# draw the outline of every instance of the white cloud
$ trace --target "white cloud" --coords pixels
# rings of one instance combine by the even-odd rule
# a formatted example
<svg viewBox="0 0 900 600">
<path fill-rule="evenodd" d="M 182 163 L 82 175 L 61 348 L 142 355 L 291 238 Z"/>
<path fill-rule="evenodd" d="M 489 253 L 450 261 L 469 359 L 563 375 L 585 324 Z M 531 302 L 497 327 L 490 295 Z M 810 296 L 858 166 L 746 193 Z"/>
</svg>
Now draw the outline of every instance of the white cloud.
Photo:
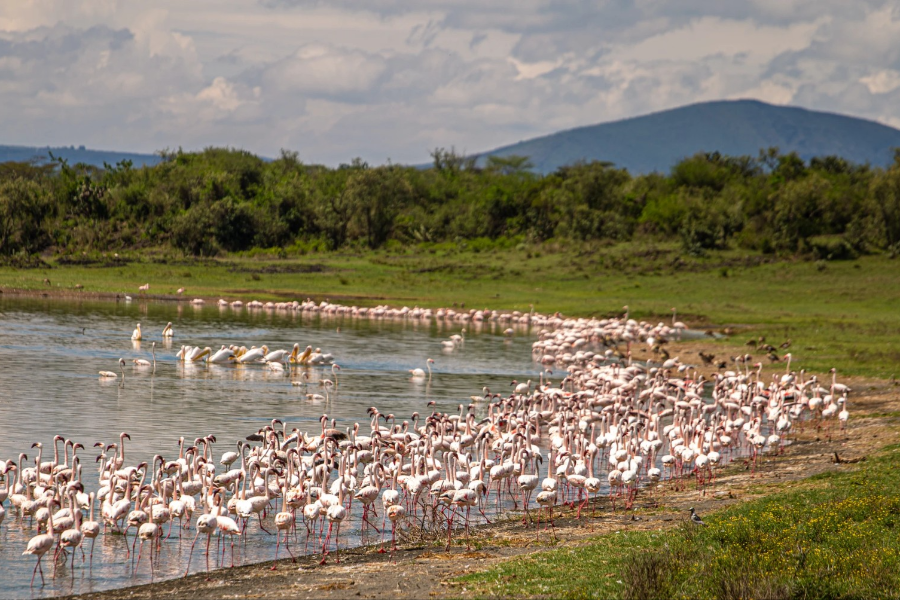
<svg viewBox="0 0 900 600">
<path fill-rule="evenodd" d="M 384 57 L 350 49 L 338 48 L 323 44 L 309 44 L 300 47 L 295 53 L 265 68 L 261 76 L 262 81 L 267 90 L 283 93 L 298 93 L 308 97 L 324 97 L 342 101 L 352 98 L 365 102 L 364 93 L 370 91 L 386 70 L 386 62 Z"/>
<path fill-rule="evenodd" d="M 332 0 L 290 0 L 191 2 L 159 0 L 149 5 L 121 0 L 25 0 L 0 4 L 0 143 L 59 144 L 146 151 L 167 147 L 199 148 L 212 143 L 238 146 L 272 156 L 282 147 L 296 148 L 305 160 L 337 164 L 358 155 L 371 162 L 426 162 L 428 149 L 444 145 L 475 152 L 561 129 L 642 114 L 687 103 L 722 98 L 750 98 L 848 113 L 896 124 L 900 116 L 900 13 L 894 1 L 753 0 L 739 4 L 704 0 L 523 0 L 513 3 L 496 0 Z"/>
<path fill-rule="evenodd" d="M 884 94 L 892 91 L 900 87 L 900 73 L 892 70 L 883 70 L 874 74 L 860 78 L 859 81 L 867 86 L 867 87 L 872 94 Z"/>
</svg>

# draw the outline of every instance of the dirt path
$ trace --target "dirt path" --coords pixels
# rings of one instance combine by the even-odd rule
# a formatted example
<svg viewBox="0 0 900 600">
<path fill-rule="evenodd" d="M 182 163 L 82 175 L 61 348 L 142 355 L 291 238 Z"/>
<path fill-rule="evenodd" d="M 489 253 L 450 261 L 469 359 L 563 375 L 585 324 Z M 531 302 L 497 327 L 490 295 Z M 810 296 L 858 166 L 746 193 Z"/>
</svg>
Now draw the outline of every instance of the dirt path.
<svg viewBox="0 0 900 600">
<path fill-rule="evenodd" d="M 84 595 L 77 598 L 105 600 L 155 598 L 350 598 L 423 598 L 466 597 L 466 590 L 451 580 L 455 577 L 487 568 L 500 561 L 546 549 L 579 545 L 593 536 L 625 529 L 659 529 L 674 526 L 687 516 L 686 508 L 693 506 L 701 514 L 789 487 L 791 483 L 822 471 L 858 468 L 856 463 L 835 463 L 835 452 L 843 460 L 860 460 L 887 444 L 900 442 L 900 389 L 889 382 L 849 380 L 853 390 L 849 431 L 828 440 L 809 423 L 803 432 L 794 432 L 793 442 L 781 456 L 765 456 L 754 475 L 743 459 L 719 471 L 716 481 L 701 497 L 692 479 L 679 491 L 668 481 L 656 494 L 657 507 L 642 491 L 632 512 L 614 514 L 606 497 L 595 502 L 596 518 L 590 518 L 590 506 L 578 521 L 571 510 L 556 514 L 556 542 L 542 531 L 538 540 L 533 529 L 524 529 L 520 519 L 481 527 L 473 535 L 473 551 L 466 551 L 463 544 L 444 553 L 442 540 L 401 544 L 393 564 L 373 546 L 341 552 L 341 564 L 317 565 L 317 557 L 306 557 L 291 565 L 290 560 L 281 561 L 276 572 L 269 571 L 270 563 L 214 571 L 207 582 L 203 574 L 153 584 Z"/>
</svg>

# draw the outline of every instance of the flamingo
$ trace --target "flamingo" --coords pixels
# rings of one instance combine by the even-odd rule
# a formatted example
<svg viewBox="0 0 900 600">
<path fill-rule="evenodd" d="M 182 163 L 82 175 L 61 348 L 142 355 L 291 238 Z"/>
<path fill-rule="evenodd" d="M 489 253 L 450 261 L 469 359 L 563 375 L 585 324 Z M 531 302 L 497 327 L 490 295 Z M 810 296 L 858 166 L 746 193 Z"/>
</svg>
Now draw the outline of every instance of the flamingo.
<svg viewBox="0 0 900 600">
<path fill-rule="evenodd" d="M 30 554 L 38 556 L 31 580 L 31 586 L 33 587 L 35 576 L 40 569 L 42 580 L 42 586 L 45 584 L 41 564 L 42 557 L 53 547 L 55 539 L 55 534 L 53 526 L 52 518 L 48 523 L 48 530 L 46 534 L 40 534 L 32 537 L 28 544 L 26 550 L 21 554 L 26 555 Z"/>
<path fill-rule="evenodd" d="M 340 563 L 338 551 L 339 551 L 339 536 L 341 523 L 347 516 L 347 509 L 343 506 L 344 488 L 345 487 L 341 486 L 338 494 L 339 502 L 329 507 L 326 512 L 326 518 L 329 522 L 328 532 L 323 547 L 321 564 L 326 564 L 327 547 L 330 540 L 333 526 L 336 522 L 337 526 L 335 537 L 335 548 L 336 562 Z"/>
<path fill-rule="evenodd" d="M 101 379 L 117 379 L 119 374 L 112 371 L 99 370 L 99 375 Z M 122 370 L 122 380 L 124 381 L 125 376 L 124 369 L 126 363 L 124 358 L 120 358 L 118 361 Z"/>
<path fill-rule="evenodd" d="M 276 570 L 276 565 L 278 558 L 278 553 L 281 533 L 284 532 L 286 549 L 291 557 L 293 563 L 296 561 L 289 547 L 289 530 L 294 526 L 294 516 L 293 512 L 285 510 L 285 502 L 287 500 L 293 462 L 288 462 L 288 474 L 285 478 L 282 493 L 282 511 L 276 514 L 275 518 L 276 534 L 276 549 L 275 558 L 272 565 L 271 570 Z"/>
<path fill-rule="evenodd" d="M 420 368 L 416 368 L 409 371 L 413 379 L 424 379 L 426 376 L 426 371 Z M 428 379 L 430 380 L 432 376 L 431 364 L 435 361 L 429 357 L 426 361 L 426 365 L 428 373 L 427 374 Z"/>
<path fill-rule="evenodd" d="M 394 504 L 387 508 L 386 514 L 391 523 L 392 533 L 390 559 L 393 563 L 393 555 L 396 549 L 396 541 L 395 534 L 397 522 L 402 521 L 405 517 L 407 512 L 405 507 L 400 504 Z"/>
<path fill-rule="evenodd" d="M 207 582 L 209 579 L 209 549 L 211 534 L 217 530 L 218 522 L 218 518 L 212 514 L 204 513 L 199 517 L 195 526 L 197 532 L 191 546 L 189 554 L 189 559 L 184 576 L 187 577 L 190 569 L 190 564 L 193 550 L 197 540 L 202 533 L 207 536 L 206 560 Z"/>
<path fill-rule="evenodd" d="M 526 474 L 525 471 L 528 460 L 528 454 L 523 452 L 520 462 L 520 473 L 517 479 L 518 488 L 522 494 L 522 498 L 524 509 L 523 524 L 527 524 L 530 520 L 528 515 L 531 494 L 538 485 L 539 479 L 536 463 L 534 465 L 534 474 Z"/>
<path fill-rule="evenodd" d="M 63 528 L 59 521 L 53 524 L 63 530 L 60 536 L 60 549 L 65 548 L 69 548 L 73 549 L 73 568 L 75 563 L 74 554 L 74 549 L 80 546 L 84 537 L 83 533 L 81 529 L 82 523 L 82 514 L 80 510 L 75 509 L 75 493 L 73 489 L 70 495 L 71 504 L 74 511 L 74 516 L 71 522 L 71 528 Z"/>
<path fill-rule="evenodd" d="M 155 341 L 151 343 L 152 362 L 145 359 L 139 358 L 133 360 L 135 367 L 139 367 L 144 368 L 152 366 L 154 371 L 156 367 L 155 348 Z"/>
<path fill-rule="evenodd" d="M 135 573 L 140 563 L 143 543 L 146 541 L 151 541 L 150 555 L 150 559 L 151 578 L 153 574 L 153 565 L 154 543 L 160 535 L 161 531 L 159 527 L 156 523 L 149 521 L 141 525 L 138 531 L 138 537 L 140 540 L 139 552 L 137 561 L 133 569 Z"/>
<path fill-rule="evenodd" d="M 92 559 L 95 540 L 100 532 L 100 524 L 94 520 L 94 504 L 95 496 L 92 491 L 89 495 L 89 501 L 90 509 L 88 521 L 83 522 L 81 526 L 81 531 L 84 537 L 90 539 L 91 541 L 90 563 L 92 566 Z"/>
</svg>

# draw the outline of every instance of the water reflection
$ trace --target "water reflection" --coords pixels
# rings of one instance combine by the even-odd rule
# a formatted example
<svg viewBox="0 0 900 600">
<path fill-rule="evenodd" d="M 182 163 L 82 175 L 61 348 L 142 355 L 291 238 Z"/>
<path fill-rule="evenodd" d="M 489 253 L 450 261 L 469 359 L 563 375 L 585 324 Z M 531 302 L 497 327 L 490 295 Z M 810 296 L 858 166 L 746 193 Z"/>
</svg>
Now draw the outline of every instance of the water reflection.
<svg viewBox="0 0 900 600">
<path fill-rule="evenodd" d="M 48 299 L 0 299 L 0 421 L 6 425 L 0 440 L 0 459 L 12 459 L 39 440 L 49 448 L 56 433 L 91 448 L 95 442 L 110 443 L 123 431 L 130 432 L 129 465 L 160 454 L 169 459 L 176 457 L 178 437 L 192 439 L 210 434 L 217 435 L 216 460 L 238 440 L 276 418 L 313 433 L 323 412 L 336 419 L 339 428 L 369 421 L 365 410 L 372 405 L 397 415 L 399 422 L 427 409 L 432 400 L 437 410 L 454 412 L 485 386 L 506 391 L 512 379 L 538 379 L 539 367 L 530 361 L 531 340 L 525 328 L 510 339 L 496 323 L 468 323 L 465 344 L 445 352 L 440 342 L 460 330 L 454 324 L 323 317 L 273 310 L 191 305 L 134 301 L 129 303 L 71 302 Z M 17 520 L 10 509 L 0 529 L 0 597 L 23 598 L 89 592 L 151 581 L 146 561 L 135 575 L 124 557 L 122 536 L 102 535 L 97 539 L 92 569 L 82 566 L 80 559 L 55 573 L 45 556 L 46 587 L 29 589 L 33 557 L 20 555 L 36 530 Z M 324 382 L 335 378 L 331 368 L 296 368 L 274 373 L 259 365 L 212 365 L 175 362 L 174 353 L 184 344 L 214 347 L 231 343 L 289 349 L 295 342 L 333 353 L 340 368 L 337 387 L 325 389 Z M 179 542 L 177 531 L 162 547 L 154 579 L 180 576 L 186 564 L 191 528 Z M 254 533 L 234 548 L 237 563 L 272 559 L 274 538 Z M 423 366 L 429 356 L 435 361 L 431 380 L 410 379 L 409 370 Z M 88 465 L 92 457 L 83 452 L 87 491 L 97 490 L 96 474 Z M 156 341 L 157 369 L 133 366 L 133 358 L 152 360 L 150 343 Z M 125 358 L 124 379 L 100 379 L 99 370 L 119 371 L 118 358 Z M 356 516 L 342 534 L 342 547 L 360 533 Z M 143 342 L 129 340 L 136 322 L 142 323 Z M 171 320 L 175 338 L 161 339 L 162 328 Z M 195 555 L 191 570 L 204 568 Z"/>
</svg>

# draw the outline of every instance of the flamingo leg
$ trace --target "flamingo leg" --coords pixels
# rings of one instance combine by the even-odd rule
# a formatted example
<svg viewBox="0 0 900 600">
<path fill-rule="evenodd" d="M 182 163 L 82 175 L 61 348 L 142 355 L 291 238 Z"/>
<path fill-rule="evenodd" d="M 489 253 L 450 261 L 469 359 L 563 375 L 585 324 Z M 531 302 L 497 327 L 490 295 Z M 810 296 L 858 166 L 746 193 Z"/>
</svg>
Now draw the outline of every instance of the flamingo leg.
<svg viewBox="0 0 900 600">
<path fill-rule="evenodd" d="M 138 555 L 137 562 L 133 567 L 133 574 L 135 573 L 140 563 L 142 550 L 143 543 L 144 539 L 141 539 L 139 547 L 139 551 Z"/>
<path fill-rule="evenodd" d="M 126 552 L 126 558 L 127 558 L 131 555 L 127 539 L 127 527 L 123 532 L 124 542 L 125 540 Z"/>
<path fill-rule="evenodd" d="M 386 552 L 384 548 L 384 536 L 385 526 L 387 515 L 387 511 L 388 507 L 385 505 L 383 513 L 383 520 L 381 532 L 381 546 L 378 552 L 382 554 Z M 392 527 L 393 529 L 393 524 Z"/>
<path fill-rule="evenodd" d="M 454 513 L 451 508 L 450 514 L 448 518 L 448 538 L 447 545 L 445 551 L 449 552 L 452 538 L 453 518 Z"/>
<path fill-rule="evenodd" d="M 31 579 L 31 586 L 33 587 L 35 577 L 37 573 L 38 569 L 40 565 L 41 557 L 39 556 L 36 562 L 36 563 L 35 567 L 33 571 L 33 575 Z M 43 584 L 43 575 L 41 571 L 42 579 L 42 586 Z"/>
<path fill-rule="evenodd" d="M 333 522 L 329 524 L 328 533 L 323 544 L 322 553 L 322 558 L 319 564 L 322 565 L 326 564 L 327 548 L 328 542 L 329 544 L 332 528 Z"/>
<path fill-rule="evenodd" d="M 286 548 L 292 560 L 292 563 L 296 563 L 296 560 L 290 548 L 289 544 L 289 540 L 287 532 L 285 534 L 285 542 Z"/>
<path fill-rule="evenodd" d="M 262 521 L 262 517 L 261 513 L 257 513 L 258 515 L 260 527 L 262 530 L 268 534 L 271 534 L 271 532 L 267 530 L 264 526 Z"/>
<path fill-rule="evenodd" d="M 339 553 L 339 535 L 341 523 L 339 520 L 336 531 L 335 540 L 335 551 L 336 561 L 339 565 L 340 562 Z"/>
<path fill-rule="evenodd" d="M 465 521 L 466 542 L 467 546 L 467 551 L 471 550 L 470 545 L 469 520 L 471 506 L 467 506 Z"/>
<path fill-rule="evenodd" d="M 186 578 L 189 572 L 192 557 L 192 553 L 196 542 L 200 534 L 199 529 L 193 541 L 189 554 L 189 559 L 184 576 Z"/>
<path fill-rule="evenodd" d="M 206 561 L 206 573 L 207 571 L 206 579 L 208 582 L 209 578 L 209 549 L 211 534 L 211 532 L 208 532 L 207 537 Z"/>
<path fill-rule="evenodd" d="M 135 544 L 137 543 L 138 537 L 139 536 L 135 535 L 131 547 L 131 555 L 132 560 L 133 562 L 134 558 L 133 552 Z"/>
</svg>

